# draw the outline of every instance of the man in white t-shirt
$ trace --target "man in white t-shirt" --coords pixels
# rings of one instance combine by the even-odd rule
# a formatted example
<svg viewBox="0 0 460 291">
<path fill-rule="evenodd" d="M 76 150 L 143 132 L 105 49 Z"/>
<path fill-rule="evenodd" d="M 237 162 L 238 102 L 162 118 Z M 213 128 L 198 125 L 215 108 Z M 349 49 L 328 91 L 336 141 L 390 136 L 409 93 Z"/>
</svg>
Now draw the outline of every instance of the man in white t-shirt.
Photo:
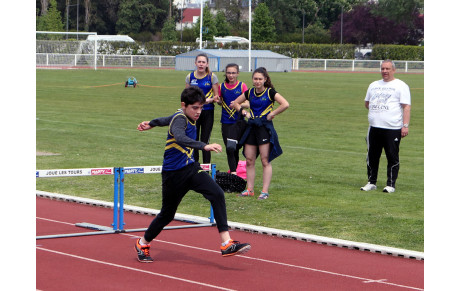
<svg viewBox="0 0 460 291">
<path fill-rule="evenodd" d="M 368 191 L 377 189 L 376 185 L 380 159 L 383 148 L 388 161 L 387 168 L 387 178 L 386 187 L 384 187 L 383 192 L 391 193 L 395 191 L 395 183 L 398 176 L 399 168 L 399 147 L 401 139 L 407 136 L 409 132 L 409 127 L 411 103 L 410 91 L 408 85 L 393 76 L 396 70 L 395 65 L 391 60 L 384 60 L 381 65 L 381 74 L 384 79 L 370 83 L 365 99 L 365 106 L 368 110 L 369 131 L 366 139 L 368 147 L 367 164 L 368 183 L 360 189 L 364 191 Z"/>
</svg>

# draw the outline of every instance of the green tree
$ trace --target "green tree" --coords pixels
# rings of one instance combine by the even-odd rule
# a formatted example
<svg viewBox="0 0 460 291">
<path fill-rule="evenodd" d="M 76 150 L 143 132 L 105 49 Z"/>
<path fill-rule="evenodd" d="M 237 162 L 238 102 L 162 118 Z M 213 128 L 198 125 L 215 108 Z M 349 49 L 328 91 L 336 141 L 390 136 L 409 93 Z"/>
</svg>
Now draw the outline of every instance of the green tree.
<svg viewBox="0 0 460 291">
<path fill-rule="evenodd" d="M 158 0 L 154 1 L 148 0 L 122 0 L 119 5 L 118 14 L 118 19 L 116 24 L 117 32 L 121 34 L 139 33 L 145 31 L 153 32 L 154 33 L 159 31 L 167 19 L 169 12 L 169 0 Z"/>
<path fill-rule="evenodd" d="M 277 33 L 282 34 L 288 32 L 300 31 L 303 27 L 307 27 L 311 25 L 322 27 L 325 29 L 329 29 L 332 24 L 340 17 L 343 8 L 344 12 L 349 11 L 354 5 L 367 1 L 365 0 L 265 0 L 264 2 L 269 8 L 271 15 L 274 19 Z"/>
<path fill-rule="evenodd" d="M 226 36 L 230 34 L 230 26 L 228 22 L 226 20 L 225 13 L 221 10 L 219 10 L 216 15 L 215 19 L 216 27 L 217 32 L 216 33 L 217 36 Z"/>
<path fill-rule="evenodd" d="M 39 31 L 64 31 L 64 24 L 63 24 L 60 12 L 57 9 L 57 4 L 56 0 L 50 0 L 49 3 L 49 7 L 47 13 L 43 14 L 41 14 L 43 15 L 38 17 L 37 25 L 36 29 Z"/>
<path fill-rule="evenodd" d="M 166 41 L 177 41 L 176 26 L 173 18 L 169 18 L 165 23 L 161 32 L 162 32 L 162 39 Z"/>
<path fill-rule="evenodd" d="M 299 26 L 299 17 L 301 17 L 298 10 L 304 8 L 307 12 L 312 10 L 308 8 L 301 2 L 309 2 L 306 0 L 293 0 L 289 1 L 277 0 L 266 0 L 265 3 L 268 7 L 270 11 L 270 15 L 274 18 L 276 30 L 280 35 L 284 32 L 294 32 Z"/>
<path fill-rule="evenodd" d="M 217 33 L 217 29 L 216 27 L 214 18 L 212 15 L 208 6 L 203 7 L 203 22 L 202 26 L 203 30 L 202 33 L 202 37 L 203 41 L 213 41 L 214 35 L 215 37 Z M 195 33 L 198 37 L 200 34 L 200 18 L 198 18 L 198 20 L 194 27 Z"/>
<path fill-rule="evenodd" d="M 313 43 L 317 44 L 326 43 L 332 43 L 331 34 L 330 36 L 330 31 L 325 29 L 320 25 L 316 24 L 308 26 L 305 30 L 304 39 L 305 43 Z"/>
<path fill-rule="evenodd" d="M 402 1 L 396 0 L 380 0 L 376 8 L 373 12 L 377 14 L 385 17 L 397 23 L 402 23 L 409 26 L 413 24 L 414 17 L 418 16 L 423 9 L 424 5 L 423 0 L 406 0 Z"/>
<path fill-rule="evenodd" d="M 396 23 L 407 27 L 406 37 L 400 44 L 417 45 L 423 42 L 424 34 L 424 21 L 423 14 L 424 4 L 423 0 L 407 0 L 403 1 L 389 0 L 380 0 L 373 11 L 374 14 L 385 17 Z"/>
<path fill-rule="evenodd" d="M 242 4 L 243 0 L 215 0 L 215 8 L 219 10 L 220 11 L 224 11 L 226 19 L 227 22 L 232 26 L 237 26 L 240 24 L 242 12 L 242 9 L 247 9 L 247 7 L 242 8 Z M 247 2 L 247 0 L 244 1 Z"/>
<path fill-rule="evenodd" d="M 275 27 L 275 23 L 274 19 L 270 15 L 270 11 L 265 3 L 260 3 L 254 11 L 254 16 L 252 22 L 252 34 L 254 42 L 272 42 L 276 39 Z"/>
</svg>

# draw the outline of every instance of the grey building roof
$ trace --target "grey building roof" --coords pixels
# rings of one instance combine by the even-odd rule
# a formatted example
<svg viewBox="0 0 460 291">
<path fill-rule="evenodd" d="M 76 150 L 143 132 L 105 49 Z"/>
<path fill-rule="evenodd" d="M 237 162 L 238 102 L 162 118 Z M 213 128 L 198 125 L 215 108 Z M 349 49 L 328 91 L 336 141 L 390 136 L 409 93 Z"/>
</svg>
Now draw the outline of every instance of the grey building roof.
<svg viewBox="0 0 460 291">
<path fill-rule="evenodd" d="M 188 52 L 177 55 L 177 57 L 188 56 L 195 56 L 201 53 L 206 53 L 210 57 L 248 57 L 248 50 L 236 50 L 214 49 L 200 49 Z M 264 58 L 282 58 L 289 59 L 291 58 L 268 50 L 251 50 L 251 57 Z"/>
</svg>

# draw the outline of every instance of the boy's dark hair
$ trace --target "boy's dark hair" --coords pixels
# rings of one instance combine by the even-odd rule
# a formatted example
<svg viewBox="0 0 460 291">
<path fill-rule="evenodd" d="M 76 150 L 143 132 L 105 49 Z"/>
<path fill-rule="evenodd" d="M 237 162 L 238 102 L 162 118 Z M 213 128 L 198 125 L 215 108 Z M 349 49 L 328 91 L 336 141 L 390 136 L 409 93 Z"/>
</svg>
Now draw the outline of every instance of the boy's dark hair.
<svg viewBox="0 0 460 291">
<path fill-rule="evenodd" d="M 206 99 L 203 92 L 199 87 L 195 86 L 191 86 L 189 87 L 184 89 L 181 95 L 181 102 L 184 102 L 186 106 L 194 103 L 199 102 L 203 105 L 206 101 Z"/>
</svg>

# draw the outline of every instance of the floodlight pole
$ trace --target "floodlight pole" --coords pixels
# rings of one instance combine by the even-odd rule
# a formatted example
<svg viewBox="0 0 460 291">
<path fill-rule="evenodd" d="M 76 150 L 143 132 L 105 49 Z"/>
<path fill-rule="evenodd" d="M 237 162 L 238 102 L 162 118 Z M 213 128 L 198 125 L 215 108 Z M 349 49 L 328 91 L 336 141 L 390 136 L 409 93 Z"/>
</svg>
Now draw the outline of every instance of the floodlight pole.
<svg viewBox="0 0 460 291">
<path fill-rule="evenodd" d="M 340 44 L 344 43 L 343 42 L 343 6 L 341 6 L 341 31 Z"/>
<path fill-rule="evenodd" d="M 251 17 L 252 9 L 252 2 L 253 1 L 249 0 L 249 42 L 248 59 L 248 72 L 251 72 L 251 51 L 252 33 L 252 15 Z"/>
<path fill-rule="evenodd" d="M 77 20 L 76 18 L 77 22 L 77 34 L 79 31 L 79 0 L 77 0 Z M 78 39 L 78 33 L 77 35 L 77 41 Z"/>
<path fill-rule="evenodd" d="M 66 32 L 68 32 L 69 22 L 68 17 L 69 19 L 69 5 L 66 5 Z M 66 35 L 66 39 L 68 39 L 68 35 Z"/>
<path fill-rule="evenodd" d="M 72 4 L 74 5 L 67 4 L 66 7 L 66 32 L 70 31 L 69 30 L 69 7 L 77 6 L 77 33 L 79 30 L 78 23 L 79 11 L 78 13 L 79 7 L 79 0 L 77 2 L 77 4 Z M 66 36 L 66 39 L 68 39 L 68 36 Z M 78 40 L 78 36 L 77 34 L 77 38 Z M 68 0 L 67 3 L 69 3 Z"/>
<path fill-rule="evenodd" d="M 304 36 L 305 22 L 305 11 L 303 11 L 303 18 L 302 33 L 302 43 L 304 43 Z"/>
<path fill-rule="evenodd" d="M 183 22 L 183 16 L 184 4 L 184 0 L 182 1 L 181 14 L 181 24 L 180 22 L 181 26 L 180 25 L 181 29 L 181 45 L 182 47 L 183 33 L 183 26 L 182 28 Z"/>
<path fill-rule="evenodd" d="M 201 0 L 200 17 L 200 43 L 199 47 L 201 51 L 202 48 L 202 34 L 203 18 L 203 0 Z"/>
</svg>

